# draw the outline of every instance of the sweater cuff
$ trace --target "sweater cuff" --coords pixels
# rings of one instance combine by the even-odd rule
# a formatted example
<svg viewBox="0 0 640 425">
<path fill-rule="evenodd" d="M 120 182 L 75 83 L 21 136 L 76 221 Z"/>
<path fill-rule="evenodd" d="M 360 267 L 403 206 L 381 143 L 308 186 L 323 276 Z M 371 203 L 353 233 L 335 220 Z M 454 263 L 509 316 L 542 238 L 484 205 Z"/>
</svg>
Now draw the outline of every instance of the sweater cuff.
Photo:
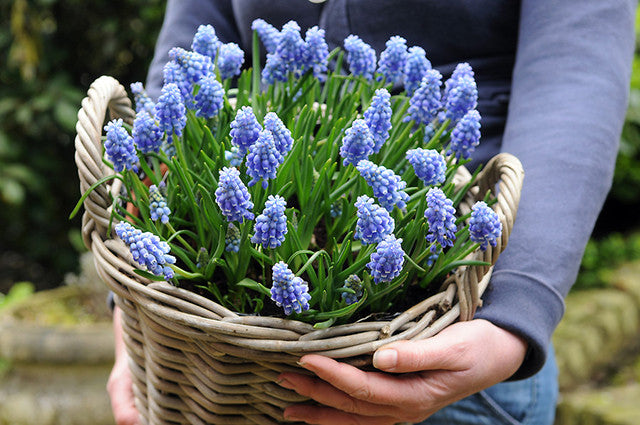
<svg viewBox="0 0 640 425">
<path fill-rule="evenodd" d="M 564 312 L 564 301 L 561 295 L 554 289 L 537 280 L 530 275 L 508 270 L 500 270 L 493 274 L 489 285 L 483 297 L 483 306 L 477 310 L 475 318 L 484 319 L 498 326 L 524 338 L 528 344 L 528 351 L 521 367 L 509 380 L 518 380 L 527 378 L 538 372 L 545 363 L 551 337 Z"/>
</svg>

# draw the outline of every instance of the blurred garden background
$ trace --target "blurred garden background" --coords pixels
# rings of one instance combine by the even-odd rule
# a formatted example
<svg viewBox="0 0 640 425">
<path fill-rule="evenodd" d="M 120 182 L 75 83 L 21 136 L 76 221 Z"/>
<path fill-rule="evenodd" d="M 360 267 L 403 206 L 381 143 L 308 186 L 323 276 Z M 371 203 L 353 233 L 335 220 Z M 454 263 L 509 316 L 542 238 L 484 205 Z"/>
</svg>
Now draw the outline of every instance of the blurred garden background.
<svg viewBox="0 0 640 425">
<path fill-rule="evenodd" d="M 76 116 L 80 103 L 92 81 L 103 74 L 110 75 L 122 82 L 144 81 L 164 12 L 163 0 L 96 0 L 89 2 L 78 0 L 0 0 L 0 271 L 0 311 L 37 293 L 68 284 L 80 273 L 81 255 L 85 250 L 80 234 L 80 217 L 69 220 L 69 214 L 79 197 L 77 170 L 73 159 Z M 613 186 L 584 255 L 581 271 L 573 292 L 602 288 L 612 284 L 611 272 L 620 266 L 640 259 L 640 67 L 640 45 L 637 44 L 627 117 L 622 135 Z M 636 371 L 630 374 L 637 380 L 640 376 L 640 360 Z M 0 376 L 4 367 L 0 352 Z M 635 28 L 640 29 L 640 18 Z"/>
</svg>

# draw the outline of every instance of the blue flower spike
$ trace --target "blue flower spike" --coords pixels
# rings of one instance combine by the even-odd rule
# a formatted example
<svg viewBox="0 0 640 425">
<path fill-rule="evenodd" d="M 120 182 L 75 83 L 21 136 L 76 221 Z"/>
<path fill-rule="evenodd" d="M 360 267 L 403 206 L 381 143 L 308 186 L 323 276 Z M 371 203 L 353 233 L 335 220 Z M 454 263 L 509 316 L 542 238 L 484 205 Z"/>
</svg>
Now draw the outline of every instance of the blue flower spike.
<svg viewBox="0 0 640 425">
<path fill-rule="evenodd" d="M 492 209 L 483 201 L 479 201 L 473 205 L 469 225 L 470 239 L 474 242 L 481 244 L 481 250 L 485 251 L 489 245 L 496 247 L 498 238 L 502 236 L 502 224 L 497 213 Z"/>
<path fill-rule="evenodd" d="M 393 233 L 395 226 L 395 222 L 390 216 L 387 210 L 375 204 L 373 199 L 365 195 L 358 197 L 355 205 L 357 209 L 357 217 L 358 217 L 354 239 L 359 240 L 365 245 L 379 243 L 387 236 Z"/>
<path fill-rule="evenodd" d="M 393 235 L 387 235 L 385 239 L 378 244 L 376 251 L 371 256 L 371 260 L 367 265 L 374 280 L 374 283 L 378 284 L 382 282 L 390 282 L 400 275 L 404 262 L 404 252 L 401 246 L 402 239 L 398 239 Z"/>
<path fill-rule="evenodd" d="M 363 284 L 360 278 L 356 275 L 352 273 L 345 281 L 343 287 L 344 288 L 354 291 L 354 293 L 348 292 L 342 292 L 342 298 L 348 306 L 355 303 L 362 297 L 363 293 Z"/>
<path fill-rule="evenodd" d="M 142 83 L 140 82 L 135 82 L 130 85 L 131 92 L 134 96 L 134 100 L 136 113 L 143 111 L 147 111 L 149 114 L 153 114 L 154 107 L 154 103 L 147 93 Z"/>
<path fill-rule="evenodd" d="M 228 223 L 227 231 L 225 237 L 225 251 L 230 252 L 238 253 L 240 248 L 241 236 L 240 229 L 232 223 Z"/>
<path fill-rule="evenodd" d="M 440 184 L 445 181 L 446 163 L 445 157 L 435 150 L 429 150 L 421 148 L 418 148 L 407 151 L 406 157 L 408 161 L 412 166 L 417 177 L 427 186 L 432 186 Z"/>
<path fill-rule="evenodd" d="M 384 88 L 376 90 L 370 105 L 364 113 L 364 119 L 373 137 L 375 145 L 373 153 L 378 153 L 386 141 L 389 137 L 389 132 L 392 127 L 391 120 L 392 112 L 390 100 L 390 93 Z"/>
<path fill-rule="evenodd" d="M 162 224 L 167 224 L 169 222 L 169 218 L 171 211 L 167 204 L 165 197 L 161 193 L 159 189 L 156 185 L 151 185 L 149 188 L 149 206 L 151 219 L 154 221 L 160 220 Z"/>
<path fill-rule="evenodd" d="M 233 167 L 239 168 L 243 162 L 244 156 L 236 145 L 232 145 L 229 150 L 225 151 L 225 158 L 229 163 Z"/>
<path fill-rule="evenodd" d="M 217 63 L 221 78 L 224 80 L 240 75 L 242 66 L 244 62 L 244 52 L 236 43 L 227 43 L 220 46 Z"/>
<path fill-rule="evenodd" d="M 191 105 L 193 98 L 193 86 L 188 80 L 181 66 L 175 61 L 171 60 L 164 65 L 163 72 L 163 78 L 164 86 L 172 83 L 177 85 L 178 88 L 183 99 L 184 106 Z"/>
<path fill-rule="evenodd" d="M 287 64 L 277 54 L 273 53 L 269 53 L 267 56 L 266 62 L 261 74 L 263 81 L 268 84 L 271 85 L 278 81 L 283 82 L 287 82 Z"/>
<path fill-rule="evenodd" d="M 459 64 L 449 80 L 445 84 L 445 117 L 455 124 L 471 110 L 477 106 L 478 94 L 473 72 L 468 64 Z"/>
<path fill-rule="evenodd" d="M 256 218 L 254 227 L 255 233 L 251 239 L 251 243 L 260 243 L 265 248 L 277 248 L 284 242 L 287 231 L 287 219 L 285 215 L 286 206 L 286 202 L 284 198 L 280 196 L 269 195 L 264 208 L 263 213 Z"/>
<path fill-rule="evenodd" d="M 160 128 L 153 117 L 145 110 L 141 110 L 137 114 L 134 120 L 132 134 L 134 142 L 137 147 L 144 155 L 152 152 L 158 153 L 162 145 L 164 133 Z"/>
<path fill-rule="evenodd" d="M 302 69 L 305 64 L 305 43 L 300 34 L 300 26 L 294 21 L 290 21 L 283 25 L 275 53 L 282 61 L 285 65 L 286 72 L 296 72 Z"/>
<path fill-rule="evenodd" d="M 407 51 L 406 40 L 402 37 L 396 35 L 391 37 L 386 43 L 386 48 L 381 54 L 379 59 L 377 72 L 385 78 L 387 83 L 397 84 L 401 82 L 403 75 L 408 53 Z"/>
<path fill-rule="evenodd" d="M 240 178 L 240 173 L 235 167 L 225 167 L 219 172 L 218 187 L 215 192 L 216 202 L 220 208 L 223 214 L 229 222 L 236 221 L 241 221 L 245 218 L 249 220 L 254 220 L 254 215 L 252 211 L 254 206 L 250 199 L 250 195 L 247 188 Z"/>
<path fill-rule="evenodd" d="M 191 48 L 194 52 L 207 56 L 213 60 L 215 58 L 221 43 L 216 34 L 214 27 L 211 25 L 200 25 L 197 30 L 192 41 Z"/>
<path fill-rule="evenodd" d="M 252 108 L 249 106 L 244 106 L 239 110 L 237 111 L 234 120 L 230 123 L 231 128 L 230 132 L 232 144 L 238 147 L 238 148 L 243 157 L 251 145 L 256 142 L 262 128 L 256 118 Z"/>
<path fill-rule="evenodd" d="M 115 226 L 115 230 L 119 238 L 125 242 L 129 249 L 133 257 L 134 261 L 154 275 L 163 277 L 168 280 L 174 277 L 174 273 L 170 265 L 176 263 L 176 258 L 169 254 L 170 248 L 166 242 L 160 240 L 159 237 L 149 232 L 143 232 L 126 222 L 120 222 Z"/>
<path fill-rule="evenodd" d="M 369 45 L 363 41 L 358 36 L 351 34 L 344 41 L 344 47 L 347 52 L 347 61 L 349 64 L 349 72 L 355 76 L 362 76 L 368 80 L 372 80 L 376 67 L 376 54 L 374 49 Z"/>
<path fill-rule="evenodd" d="M 161 129 L 169 136 L 174 135 L 181 136 L 186 123 L 186 110 L 180 90 L 176 84 L 171 83 L 165 85 L 162 89 L 161 94 L 155 106 L 155 115 Z"/>
<path fill-rule="evenodd" d="M 214 72 L 214 66 L 211 58 L 202 54 L 193 51 L 189 51 L 179 47 L 174 47 L 168 51 L 169 58 L 180 65 L 188 82 L 191 84 L 195 84 L 204 76 Z"/>
<path fill-rule="evenodd" d="M 360 161 L 369 157 L 374 152 L 375 144 L 372 134 L 364 119 L 356 119 L 350 128 L 346 130 L 340 149 L 340 154 L 343 158 L 343 165 L 351 164 L 355 166 Z"/>
<path fill-rule="evenodd" d="M 291 135 L 291 132 L 280 119 L 275 112 L 270 112 L 265 115 L 263 124 L 265 129 L 271 132 L 273 136 L 276 148 L 281 155 L 283 160 L 293 146 L 293 139 Z"/>
<path fill-rule="evenodd" d="M 136 153 L 133 137 L 129 135 L 127 131 L 123 126 L 123 119 L 117 119 L 109 122 L 104 128 L 106 135 L 106 140 L 104 144 L 107 157 L 111 161 L 116 172 L 121 172 L 125 170 L 136 170 L 136 164 L 139 162 Z"/>
<path fill-rule="evenodd" d="M 412 96 L 415 91 L 420 85 L 427 71 L 432 68 L 430 61 L 427 59 L 425 50 L 418 46 L 414 46 L 408 49 L 408 53 L 404 68 L 404 82 L 405 90 L 408 96 Z"/>
<path fill-rule="evenodd" d="M 481 117 L 478 111 L 474 109 L 466 113 L 455 126 L 451 135 L 449 148 L 446 155 L 454 154 L 459 159 L 469 159 L 479 144 L 481 134 L 480 133 L 480 121 Z"/>
<path fill-rule="evenodd" d="M 214 75 L 210 74 L 202 78 L 198 83 L 200 88 L 194 99 L 195 100 L 196 116 L 208 119 L 212 118 L 218 115 L 224 104 L 224 90 L 222 84 L 216 79 Z"/>
<path fill-rule="evenodd" d="M 304 60 L 305 68 L 309 69 L 313 69 L 313 74 L 320 82 L 324 82 L 326 78 L 325 75 L 328 69 L 328 61 L 329 51 L 328 46 L 325 40 L 325 29 L 319 29 L 316 25 L 307 30 L 305 35 Z"/>
<path fill-rule="evenodd" d="M 430 69 L 425 72 L 424 77 L 410 99 L 410 106 L 407 112 L 408 116 L 405 121 L 410 119 L 419 124 L 429 124 L 437 115 L 442 106 L 441 95 L 440 91 L 442 75 L 436 69 Z"/>
<path fill-rule="evenodd" d="M 275 53 L 279 42 L 280 36 L 280 32 L 273 26 L 262 19 L 257 19 L 253 21 L 251 28 L 254 31 L 256 31 L 265 48 L 268 53 Z"/>
<path fill-rule="evenodd" d="M 251 146 L 247 155 L 247 174 L 252 178 L 248 185 L 253 187 L 261 178 L 263 190 L 267 188 L 269 179 L 275 179 L 278 167 L 283 161 L 282 156 L 276 147 L 274 138 L 271 132 L 267 130 L 264 130 L 259 133 L 259 136 L 255 143 Z"/>
<path fill-rule="evenodd" d="M 453 245 L 457 228 L 455 224 L 455 209 L 451 200 L 438 188 L 431 188 L 426 196 L 427 203 L 427 207 L 424 214 L 427 220 L 429 229 L 426 238 L 432 245 L 430 249 L 432 253 L 438 252 L 439 246 L 443 248 Z"/>
<path fill-rule="evenodd" d="M 372 187 L 374 195 L 382 207 L 391 212 L 396 204 L 399 209 L 404 211 L 409 198 L 408 194 L 404 190 L 407 184 L 402 179 L 391 170 L 383 166 L 378 166 L 368 160 L 361 160 L 356 167 L 369 186 Z"/>
<path fill-rule="evenodd" d="M 283 307 L 285 315 L 289 315 L 293 312 L 300 313 L 309 309 L 309 301 L 311 297 L 308 292 L 308 285 L 303 279 L 294 275 L 294 274 L 282 260 L 273 266 L 272 271 L 272 279 L 271 298 L 279 307 Z"/>
</svg>

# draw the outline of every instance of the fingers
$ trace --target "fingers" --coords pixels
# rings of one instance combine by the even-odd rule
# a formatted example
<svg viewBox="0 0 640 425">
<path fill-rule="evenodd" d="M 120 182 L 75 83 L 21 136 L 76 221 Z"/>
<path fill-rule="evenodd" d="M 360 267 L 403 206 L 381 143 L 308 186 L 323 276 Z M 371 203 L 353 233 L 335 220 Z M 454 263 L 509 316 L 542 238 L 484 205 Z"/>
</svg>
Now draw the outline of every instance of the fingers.
<svg viewBox="0 0 640 425">
<path fill-rule="evenodd" d="M 111 373 L 107 384 L 107 388 L 110 398 L 115 421 L 117 425 L 138 425 L 138 413 L 135 404 L 130 373 L 126 364 L 120 364 L 116 363 Z"/>
<path fill-rule="evenodd" d="M 426 389 L 425 382 L 422 376 L 418 374 L 408 374 L 401 377 L 377 372 L 367 372 L 327 357 L 312 354 L 303 356 L 300 361 L 301 366 L 315 373 L 319 378 L 355 399 L 388 406 L 400 406 L 414 403 L 417 394 L 424 394 Z"/>
<path fill-rule="evenodd" d="M 360 414 L 364 416 L 385 416 L 390 415 L 396 417 L 405 413 L 396 406 L 376 404 L 355 398 L 318 378 L 292 373 L 284 373 L 280 375 L 279 385 L 289 389 L 295 390 L 298 394 L 309 397 L 325 406 L 332 407 L 344 412 Z"/>
</svg>

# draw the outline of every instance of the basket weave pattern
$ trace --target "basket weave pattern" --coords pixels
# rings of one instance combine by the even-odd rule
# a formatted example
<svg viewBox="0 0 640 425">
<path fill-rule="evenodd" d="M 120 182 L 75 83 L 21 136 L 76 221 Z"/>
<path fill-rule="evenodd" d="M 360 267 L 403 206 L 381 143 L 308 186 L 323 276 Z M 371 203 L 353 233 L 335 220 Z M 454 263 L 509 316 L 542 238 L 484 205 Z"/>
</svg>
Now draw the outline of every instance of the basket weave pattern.
<svg viewBox="0 0 640 425">
<path fill-rule="evenodd" d="M 316 331 L 308 323 L 269 317 L 241 316 L 208 299 L 164 282 L 150 282 L 135 274 L 132 258 L 124 243 L 108 234 L 112 200 L 122 187 L 118 179 L 101 185 L 86 198 L 82 226 L 83 241 L 93 253 L 100 276 L 116 295 L 116 302 L 123 312 L 123 330 L 133 378 L 134 393 L 142 424 L 214 423 L 219 424 L 276 424 L 283 420 L 283 408 L 304 398 L 274 383 L 281 371 L 303 371 L 295 362 L 305 353 L 320 353 L 359 366 L 365 366 L 371 362 L 371 353 L 384 344 L 401 339 L 423 339 L 434 335 L 456 320 L 470 320 L 481 301 L 480 297 L 488 284 L 492 266 L 462 267 L 444 283 L 442 291 L 410 308 L 389 321 L 363 321 Z M 78 114 L 75 157 L 80 179 L 80 189 L 83 193 L 99 180 L 114 172 L 103 163 L 101 135 L 106 114 L 132 123 L 135 114 L 124 88 L 114 78 L 102 76 L 92 84 Z M 489 162 L 458 209 L 465 215 L 476 200 L 473 194 L 484 194 L 490 188 L 498 194 L 495 206 L 503 225 L 503 234 L 496 247 L 474 253 L 472 259 L 485 261 L 493 265 L 506 245 L 514 223 L 524 172 L 518 160 L 508 154 L 500 154 Z M 470 180 L 470 174 L 461 166 L 455 180 L 461 185 Z"/>
</svg>

